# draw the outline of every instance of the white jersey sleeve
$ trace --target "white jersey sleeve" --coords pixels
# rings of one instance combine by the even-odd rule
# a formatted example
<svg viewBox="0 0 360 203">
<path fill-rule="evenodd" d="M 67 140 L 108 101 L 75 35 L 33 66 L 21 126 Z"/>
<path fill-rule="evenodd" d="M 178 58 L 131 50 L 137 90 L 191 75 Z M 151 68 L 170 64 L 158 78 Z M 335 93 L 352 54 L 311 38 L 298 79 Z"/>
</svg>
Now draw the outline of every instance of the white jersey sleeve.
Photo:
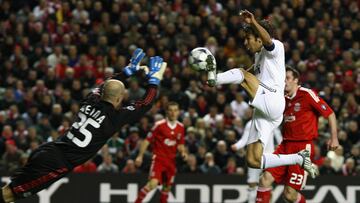
<svg viewBox="0 0 360 203">
<path fill-rule="evenodd" d="M 285 85 L 285 52 L 283 43 L 276 39 L 272 39 L 274 46 L 273 50 L 268 51 L 263 47 L 260 52 L 256 53 L 255 56 L 254 72 L 256 76 L 259 80 L 261 84 L 265 85 L 266 87 L 278 90 L 279 92 L 283 92 Z"/>
<path fill-rule="evenodd" d="M 247 145 L 250 132 L 251 122 L 252 124 L 251 120 L 247 122 L 245 126 L 243 134 L 240 140 L 236 143 L 235 144 L 235 145 L 237 149 L 238 150 L 245 147 Z"/>
<path fill-rule="evenodd" d="M 264 48 L 265 51 L 268 55 L 276 57 L 276 55 L 280 55 L 284 53 L 284 47 L 283 43 L 278 40 L 274 39 L 272 39 L 273 44 L 274 48 L 272 50 L 268 50 Z"/>
</svg>

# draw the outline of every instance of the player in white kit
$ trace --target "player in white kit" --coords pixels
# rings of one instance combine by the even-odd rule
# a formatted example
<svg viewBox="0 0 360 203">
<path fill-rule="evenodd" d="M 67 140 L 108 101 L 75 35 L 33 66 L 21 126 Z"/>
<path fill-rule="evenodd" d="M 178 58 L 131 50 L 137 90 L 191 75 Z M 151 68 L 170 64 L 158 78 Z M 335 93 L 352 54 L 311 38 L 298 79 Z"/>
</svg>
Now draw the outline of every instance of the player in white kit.
<svg viewBox="0 0 360 203">
<path fill-rule="evenodd" d="M 247 176 L 247 183 L 249 187 L 248 190 L 248 203 L 255 203 L 256 201 L 257 188 L 259 181 L 260 174 L 262 173 L 262 169 L 259 169 L 248 167 Z M 250 136 L 250 131 L 252 123 L 252 119 L 246 123 L 241 139 L 231 146 L 232 151 L 236 151 L 240 149 L 245 147 L 247 145 L 249 136 Z M 268 143 L 265 143 L 264 147 L 264 152 L 267 153 L 273 153 L 275 149 L 275 141 L 277 144 L 282 142 L 282 137 L 281 132 L 279 128 L 276 128 L 273 133 L 274 139 L 269 138 Z"/>
<path fill-rule="evenodd" d="M 271 25 L 266 21 L 256 22 L 253 14 L 246 10 L 240 12 L 240 15 L 248 26 L 245 28 L 246 36 L 244 44 L 249 51 L 255 54 L 255 62 L 253 66 L 254 74 L 238 68 L 229 70 L 223 73 L 216 74 L 216 71 L 213 67 L 213 63 L 208 63 L 209 76 L 217 74 L 215 80 L 217 85 L 227 84 L 231 83 L 240 84 L 247 92 L 251 99 L 250 103 L 254 108 L 254 112 L 248 142 L 246 157 L 246 161 L 249 167 L 261 169 L 287 165 L 301 165 L 314 179 L 318 174 L 318 169 L 311 163 L 310 156 L 310 152 L 305 149 L 296 154 L 279 155 L 275 155 L 271 153 L 263 153 L 264 145 L 272 136 L 273 131 L 281 124 L 285 105 L 284 91 L 285 83 L 285 58 L 284 45 L 279 41 L 272 38 Z"/>
</svg>

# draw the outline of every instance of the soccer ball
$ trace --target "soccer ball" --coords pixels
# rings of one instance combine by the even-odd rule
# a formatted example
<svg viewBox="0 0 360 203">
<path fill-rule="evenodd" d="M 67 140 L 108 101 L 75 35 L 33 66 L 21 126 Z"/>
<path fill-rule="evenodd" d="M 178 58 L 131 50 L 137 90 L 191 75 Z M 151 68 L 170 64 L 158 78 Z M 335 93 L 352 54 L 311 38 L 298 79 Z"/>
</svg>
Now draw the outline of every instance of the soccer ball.
<svg viewBox="0 0 360 203">
<path fill-rule="evenodd" d="M 214 57 L 210 51 L 207 48 L 203 47 L 198 47 L 194 49 L 190 52 L 190 53 L 188 61 L 191 68 L 196 71 L 208 71 L 216 67 L 216 62 Z"/>
</svg>

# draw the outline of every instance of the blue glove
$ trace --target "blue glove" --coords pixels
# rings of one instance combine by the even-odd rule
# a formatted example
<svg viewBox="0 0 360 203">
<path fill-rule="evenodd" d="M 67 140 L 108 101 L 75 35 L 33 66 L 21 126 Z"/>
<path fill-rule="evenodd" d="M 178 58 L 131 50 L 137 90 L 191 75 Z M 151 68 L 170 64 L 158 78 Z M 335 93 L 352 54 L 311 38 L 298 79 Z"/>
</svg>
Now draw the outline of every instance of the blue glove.
<svg viewBox="0 0 360 203">
<path fill-rule="evenodd" d="M 166 62 L 163 62 L 163 60 L 161 57 L 157 56 L 150 58 L 150 65 L 149 72 L 147 75 L 148 79 L 149 77 L 148 83 L 150 84 L 159 85 L 161 80 L 162 80 L 166 67 Z"/>
<path fill-rule="evenodd" d="M 140 67 L 139 65 L 142 59 L 144 58 L 145 54 L 142 49 L 138 48 L 134 51 L 134 52 L 130 61 L 129 65 L 125 67 L 123 71 L 127 76 L 131 76 L 132 75 L 140 69 Z"/>
</svg>

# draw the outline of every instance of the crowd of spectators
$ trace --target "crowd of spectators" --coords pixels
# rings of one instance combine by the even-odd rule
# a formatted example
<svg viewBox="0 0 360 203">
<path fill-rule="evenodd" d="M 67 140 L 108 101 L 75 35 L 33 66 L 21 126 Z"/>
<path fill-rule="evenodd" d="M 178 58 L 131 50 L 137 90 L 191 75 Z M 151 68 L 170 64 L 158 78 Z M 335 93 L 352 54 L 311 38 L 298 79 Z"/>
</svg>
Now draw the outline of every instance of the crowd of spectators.
<svg viewBox="0 0 360 203">
<path fill-rule="evenodd" d="M 134 125 L 125 127 L 110 139 L 105 147 L 91 160 L 76 168 L 74 172 L 110 172 L 133 173 L 147 172 L 150 164 L 149 153 L 142 168 L 136 168 L 134 162 L 141 140 L 145 138 L 154 122 L 164 117 L 164 108 L 169 101 L 177 101 L 181 107 L 181 120 L 186 128 L 186 145 L 190 155 L 186 163 L 179 162 L 179 171 L 186 173 L 237 174 L 244 175 L 246 170 L 244 158 L 245 151 L 232 152 L 229 146 L 241 137 L 245 124 L 251 117 L 251 109 L 247 103 L 248 98 L 238 84 L 212 88 L 206 85 L 206 75 L 192 71 L 187 64 L 188 53 L 193 47 L 204 46 L 209 48 L 216 57 L 219 72 L 236 67 L 250 67 L 253 58 L 244 50 L 242 25 L 237 14 L 240 9 L 247 9 L 253 12 L 258 19 L 266 18 L 273 24 L 278 38 L 285 44 L 286 63 L 300 70 L 302 85 L 316 91 L 334 110 L 337 116 L 341 148 L 335 152 L 327 152 L 325 142 L 329 136 L 329 130 L 325 119 L 319 119 L 319 135 L 315 151 L 315 160 L 323 174 L 339 174 L 348 176 L 360 174 L 360 12 L 360 2 L 355 0 L 299 0 L 275 1 L 229 0 L 225 1 L 199 0 L 150 1 L 146 0 L 19 0 L 15 1 L 1 0 L 0 5 L 0 148 L 1 170 L 11 172 L 25 163 L 30 153 L 42 143 L 51 141 L 60 136 L 70 127 L 81 100 L 91 88 L 113 74 L 121 71 L 126 65 L 133 50 L 137 47 L 143 48 L 147 55 L 144 64 L 151 56 L 161 55 L 168 64 L 158 99 L 149 113 Z M 140 76 L 126 81 L 128 89 L 126 102 L 138 99 L 144 94 L 145 81 Z"/>
</svg>

